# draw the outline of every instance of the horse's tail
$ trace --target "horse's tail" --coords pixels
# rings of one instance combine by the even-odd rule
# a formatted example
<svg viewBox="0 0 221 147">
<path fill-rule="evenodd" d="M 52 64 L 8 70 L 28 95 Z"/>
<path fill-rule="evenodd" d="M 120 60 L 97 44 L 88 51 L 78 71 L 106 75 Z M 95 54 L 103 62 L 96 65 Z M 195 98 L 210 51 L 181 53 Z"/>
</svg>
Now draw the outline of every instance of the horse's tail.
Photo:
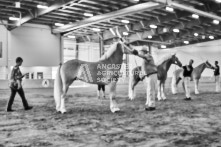
<svg viewBox="0 0 221 147">
<path fill-rule="evenodd" d="M 62 81 L 60 71 L 62 64 L 60 64 L 57 71 L 56 77 L 54 83 L 54 97 L 56 106 L 56 110 L 59 111 L 60 111 L 61 101 L 62 84 Z"/>
<path fill-rule="evenodd" d="M 137 81 L 135 81 L 139 78 L 140 68 L 139 70 L 140 67 L 139 66 L 135 68 L 132 70 L 132 75 L 129 76 L 129 84 L 128 89 L 129 87 L 128 92 L 128 96 L 130 100 L 133 100 L 136 96 L 135 90 L 134 87 L 136 85 Z"/>
<path fill-rule="evenodd" d="M 172 76 L 172 80 L 171 85 L 172 94 L 177 94 L 177 83 L 176 85 L 177 79 L 177 73 L 178 72 L 174 71 Z"/>
</svg>

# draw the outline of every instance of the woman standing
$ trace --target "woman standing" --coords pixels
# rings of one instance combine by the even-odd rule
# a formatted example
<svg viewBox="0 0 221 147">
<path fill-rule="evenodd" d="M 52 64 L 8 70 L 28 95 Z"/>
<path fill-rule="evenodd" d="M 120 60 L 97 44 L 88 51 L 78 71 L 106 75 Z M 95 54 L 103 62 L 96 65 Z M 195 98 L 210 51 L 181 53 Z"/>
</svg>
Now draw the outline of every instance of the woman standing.
<svg viewBox="0 0 221 147">
<path fill-rule="evenodd" d="M 20 70 L 19 66 L 21 66 L 23 62 L 23 59 L 21 57 L 17 57 L 16 60 L 16 65 L 13 67 L 10 78 L 10 84 L 11 94 L 9 100 L 7 104 L 6 111 L 9 112 L 15 111 L 12 108 L 12 104 L 13 104 L 16 93 L 17 93 L 17 91 L 20 96 L 22 100 L 23 105 L 25 110 L 29 110 L 33 108 L 32 106 L 29 106 L 27 100 L 26 100 L 24 92 L 22 86 L 22 78 L 26 75 L 28 74 L 23 74 L 23 76 Z"/>
<path fill-rule="evenodd" d="M 216 92 L 220 92 L 220 68 L 218 64 L 218 61 L 215 61 L 214 73 L 216 86 Z"/>
</svg>

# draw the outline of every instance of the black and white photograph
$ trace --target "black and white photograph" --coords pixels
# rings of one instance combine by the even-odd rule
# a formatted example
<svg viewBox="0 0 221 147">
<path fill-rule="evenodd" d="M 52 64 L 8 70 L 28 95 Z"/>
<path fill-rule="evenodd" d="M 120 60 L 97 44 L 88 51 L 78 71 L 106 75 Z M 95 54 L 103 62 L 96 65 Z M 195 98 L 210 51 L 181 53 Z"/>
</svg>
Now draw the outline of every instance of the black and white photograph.
<svg viewBox="0 0 221 147">
<path fill-rule="evenodd" d="M 221 147 L 221 83 L 220 76 L 221 54 L 221 0 L 0 0 L 0 147 Z"/>
</svg>

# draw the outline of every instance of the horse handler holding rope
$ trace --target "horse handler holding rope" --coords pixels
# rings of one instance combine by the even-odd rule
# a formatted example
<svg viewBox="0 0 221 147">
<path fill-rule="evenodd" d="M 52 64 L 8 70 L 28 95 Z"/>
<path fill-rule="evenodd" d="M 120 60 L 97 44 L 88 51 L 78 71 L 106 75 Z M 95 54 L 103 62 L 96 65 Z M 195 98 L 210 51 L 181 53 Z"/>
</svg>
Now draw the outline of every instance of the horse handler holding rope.
<svg viewBox="0 0 221 147">
<path fill-rule="evenodd" d="M 136 55 L 142 58 L 143 58 L 143 62 L 141 68 L 141 73 L 140 77 L 141 79 L 145 79 L 146 83 L 147 92 L 146 90 L 147 95 L 146 104 L 145 103 L 146 107 L 145 110 L 147 111 L 151 111 L 155 110 L 155 99 L 157 92 L 157 67 L 154 62 L 153 58 L 149 52 L 146 47 L 143 47 L 140 51 L 135 54 Z"/>
<path fill-rule="evenodd" d="M 186 95 L 186 98 L 183 100 L 191 100 L 190 89 L 189 87 L 191 86 L 189 86 L 190 82 L 191 76 L 193 69 L 192 65 L 194 61 L 192 58 L 189 62 L 189 65 L 183 66 L 184 71 L 183 72 L 184 80 L 184 84 L 183 82 Z"/>
<path fill-rule="evenodd" d="M 214 74 L 216 86 L 216 92 L 220 92 L 220 76 L 219 78 L 220 74 L 220 68 L 218 64 L 218 61 L 215 61 Z"/>
</svg>

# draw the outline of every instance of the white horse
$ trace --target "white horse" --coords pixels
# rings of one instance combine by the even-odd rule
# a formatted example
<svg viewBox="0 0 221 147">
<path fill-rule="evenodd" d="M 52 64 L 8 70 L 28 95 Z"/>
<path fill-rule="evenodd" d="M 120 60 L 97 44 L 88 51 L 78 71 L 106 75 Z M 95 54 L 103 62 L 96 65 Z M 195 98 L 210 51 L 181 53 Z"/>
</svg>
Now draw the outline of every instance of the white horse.
<svg viewBox="0 0 221 147">
<path fill-rule="evenodd" d="M 191 80 L 195 81 L 194 82 L 195 90 L 195 94 L 199 94 L 199 80 L 201 77 L 202 72 L 206 69 L 205 68 L 213 69 L 213 66 L 207 61 L 203 63 L 194 68 L 192 73 L 191 76 Z M 182 80 L 182 84 L 184 84 L 182 79 L 183 79 L 183 69 L 181 68 L 182 69 L 175 70 L 173 73 L 171 85 L 171 89 L 173 94 L 177 94 L 177 85 L 178 85 L 180 80 Z M 184 85 L 183 86 L 183 87 L 185 91 Z"/>
<path fill-rule="evenodd" d="M 110 109 L 113 113 L 118 111 L 120 110 L 115 99 L 116 93 L 116 86 L 120 73 L 121 63 L 122 65 L 123 59 L 123 54 L 132 54 L 133 51 L 122 43 L 118 42 L 118 43 L 113 44 L 110 48 L 101 58 L 98 62 L 88 62 L 75 59 L 73 60 L 68 61 L 65 63 L 59 66 L 56 77 L 54 85 L 54 97 L 56 105 L 56 110 L 59 112 L 64 113 L 66 112 L 65 103 L 66 96 L 69 86 L 76 80 L 80 80 L 88 83 L 95 84 L 107 85 L 110 84 Z"/>
<path fill-rule="evenodd" d="M 180 68 L 182 65 L 182 64 L 176 56 L 175 54 L 170 54 L 165 56 L 156 63 L 157 67 L 157 72 L 158 82 L 157 80 L 158 86 L 158 92 L 157 96 L 158 100 L 164 100 L 166 99 L 165 92 L 165 82 L 167 78 L 167 73 L 169 69 L 172 64 L 178 65 Z M 140 76 L 139 77 L 141 70 L 141 66 L 136 66 L 132 71 L 132 75 L 129 80 L 129 91 L 128 93 L 129 99 L 133 100 L 136 97 L 135 92 L 135 86 L 139 83 L 137 82 L 141 81 Z"/>
</svg>

